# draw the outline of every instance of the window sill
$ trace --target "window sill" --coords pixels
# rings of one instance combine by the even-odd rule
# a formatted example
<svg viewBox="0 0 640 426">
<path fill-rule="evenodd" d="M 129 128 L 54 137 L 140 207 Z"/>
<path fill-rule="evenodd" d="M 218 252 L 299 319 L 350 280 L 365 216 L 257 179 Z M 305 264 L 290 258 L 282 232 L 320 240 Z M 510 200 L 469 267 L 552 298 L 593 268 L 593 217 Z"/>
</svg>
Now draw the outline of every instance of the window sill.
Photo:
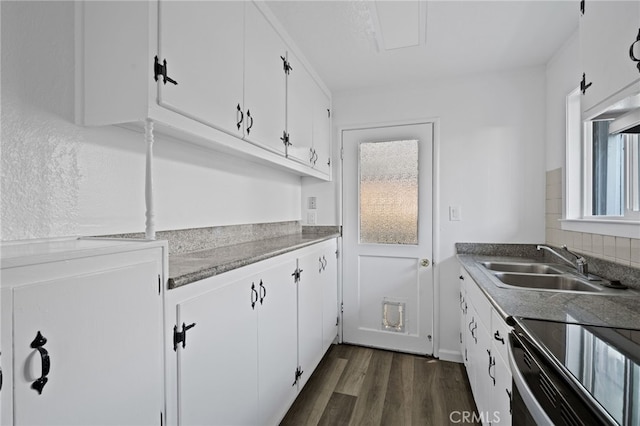
<svg viewBox="0 0 640 426">
<path fill-rule="evenodd" d="M 588 233 L 640 239 L 640 221 L 620 220 L 592 219 L 561 219 L 560 222 L 562 230 Z"/>
</svg>

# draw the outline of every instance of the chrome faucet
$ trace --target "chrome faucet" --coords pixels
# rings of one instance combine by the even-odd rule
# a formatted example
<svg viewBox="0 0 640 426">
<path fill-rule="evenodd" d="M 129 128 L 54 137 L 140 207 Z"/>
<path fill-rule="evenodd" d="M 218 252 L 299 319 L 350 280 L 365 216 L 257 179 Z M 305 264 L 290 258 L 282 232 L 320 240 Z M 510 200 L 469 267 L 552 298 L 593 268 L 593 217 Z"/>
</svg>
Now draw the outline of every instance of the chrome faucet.
<svg viewBox="0 0 640 426">
<path fill-rule="evenodd" d="M 550 252 L 566 262 L 576 269 L 578 273 L 588 278 L 589 276 L 588 269 L 588 265 L 586 259 L 582 256 L 576 254 L 569 250 L 565 244 L 561 248 L 568 253 L 575 257 L 576 259 L 575 263 L 560 254 L 551 248 L 545 245 L 538 245 L 537 248 L 538 251 L 542 249 Z"/>
</svg>

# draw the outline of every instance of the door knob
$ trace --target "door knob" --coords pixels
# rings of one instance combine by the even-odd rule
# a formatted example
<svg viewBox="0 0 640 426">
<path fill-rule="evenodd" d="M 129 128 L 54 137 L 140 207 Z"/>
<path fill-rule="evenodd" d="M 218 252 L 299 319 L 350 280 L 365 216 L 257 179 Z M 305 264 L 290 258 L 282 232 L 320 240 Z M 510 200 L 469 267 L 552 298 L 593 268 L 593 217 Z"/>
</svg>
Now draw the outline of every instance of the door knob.
<svg viewBox="0 0 640 426">
<path fill-rule="evenodd" d="M 424 267 L 428 267 L 430 265 L 430 261 L 427 259 L 422 259 L 421 262 L 421 266 Z"/>
</svg>

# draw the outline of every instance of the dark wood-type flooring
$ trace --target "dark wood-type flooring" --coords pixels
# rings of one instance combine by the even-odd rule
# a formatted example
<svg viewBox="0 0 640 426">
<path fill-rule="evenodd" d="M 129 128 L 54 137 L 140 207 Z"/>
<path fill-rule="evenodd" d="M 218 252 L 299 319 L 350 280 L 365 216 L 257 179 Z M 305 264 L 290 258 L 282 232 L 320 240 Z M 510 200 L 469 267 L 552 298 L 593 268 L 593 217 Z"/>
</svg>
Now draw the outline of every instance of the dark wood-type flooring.
<svg viewBox="0 0 640 426">
<path fill-rule="evenodd" d="M 460 420 L 461 415 L 452 412 L 471 412 L 476 410 L 468 380 L 463 365 L 426 357 L 348 345 L 333 345 L 329 350 L 282 421 L 281 425 L 421 425 L 448 425 Z"/>
</svg>

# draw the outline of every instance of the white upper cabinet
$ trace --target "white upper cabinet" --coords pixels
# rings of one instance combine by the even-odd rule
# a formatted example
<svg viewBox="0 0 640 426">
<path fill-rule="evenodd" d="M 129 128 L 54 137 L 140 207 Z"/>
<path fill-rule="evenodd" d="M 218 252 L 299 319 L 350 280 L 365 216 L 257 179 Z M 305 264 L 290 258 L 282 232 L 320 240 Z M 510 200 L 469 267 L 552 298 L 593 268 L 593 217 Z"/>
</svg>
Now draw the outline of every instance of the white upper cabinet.
<svg viewBox="0 0 640 426">
<path fill-rule="evenodd" d="M 317 170 L 329 176 L 331 173 L 331 98 L 315 83 L 314 88 L 313 97 L 314 101 L 313 118 L 313 148 L 316 158 L 313 167 Z"/>
<path fill-rule="evenodd" d="M 287 49 L 282 39 L 254 3 L 248 2 L 246 6 L 245 75 L 245 139 L 253 143 L 261 145 L 270 150 L 281 154 L 285 154 L 285 146 L 282 139 L 286 126 L 285 118 L 286 108 L 286 75 L 283 64 L 286 59 Z"/>
<path fill-rule="evenodd" d="M 177 81 L 177 85 L 169 82 L 158 86 L 158 103 L 164 107 L 233 135 L 243 137 L 243 95 L 244 25 L 244 3 L 219 1 L 211 2 L 181 2 L 161 0 L 159 4 L 159 31 L 158 56 L 169 63 L 167 68 L 171 78 Z"/>
<path fill-rule="evenodd" d="M 290 84 L 292 88 L 289 111 L 299 111 L 299 105 L 308 105 L 303 118 L 296 118 L 295 135 L 302 133 L 307 149 L 304 162 L 287 158 L 287 58 L 301 56 L 288 46 L 294 45 L 264 4 L 235 1 L 179 1 L 158 0 L 149 2 L 82 1 L 76 3 L 77 70 L 79 90 L 76 117 L 78 123 L 84 125 L 102 125 L 117 124 L 142 126 L 148 118 L 154 122 L 154 131 L 209 148 L 244 157 L 301 175 L 328 180 L 330 176 L 313 168 L 308 159 L 313 129 L 313 96 L 309 87 L 318 83 L 313 73 L 305 74 L 304 66 L 294 65 L 298 74 Z"/>
<path fill-rule="evenodd" d="M 290 143 L 287 153 L 289 157 L 312 167 L 328 177 L 330 173 L 331 135 L 331 124 L 330 115 L 331 101 L 324 91 L 315 81 L 310 73 L 296 56 L 290 52 L 289 61 L 292 67 L 287 80 L 287 130 L 289 134 Z"/>
<path fill-rule="evenodd" d="M 291 158 L 313 167 L 313 110 L 315 99 L 313 98 L 315 83 L 312 77 L 296 55 L 291 52 L 288 55 L 288 61 L 291 67 L 287 80 L 287 130 L 289 137 L 289 144 L 287 154 Z"/>
<path fill-rule="evenodd" d="M 640 1 L 605 1 L 585 0 L 584 5 L 584 12 L 580 19 L 580 49 L 582 69 L 584 74 L 584 95 L 582 99 L 582 108 L 585 118 L 590 118 L 598 113 L 610 103 L 619 100 L 620 94 L 626 94 L 627 89 L 635 90 L 630 86 L 638 86 L 640 79 L 640 70 L 630 56 L 630 48 L 637 39 L 640 28 Z M 635 87 L 636 92 L 640 87 Z"/>
</svg>

